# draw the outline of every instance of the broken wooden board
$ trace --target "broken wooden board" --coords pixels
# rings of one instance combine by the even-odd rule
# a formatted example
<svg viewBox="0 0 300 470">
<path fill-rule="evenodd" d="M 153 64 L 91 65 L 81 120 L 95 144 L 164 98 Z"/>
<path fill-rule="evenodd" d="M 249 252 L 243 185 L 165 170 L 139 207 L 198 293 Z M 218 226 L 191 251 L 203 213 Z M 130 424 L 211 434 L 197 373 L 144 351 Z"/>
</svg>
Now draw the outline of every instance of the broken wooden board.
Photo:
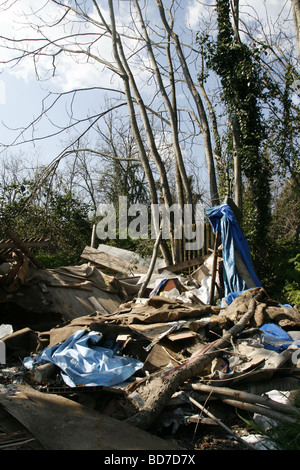
<svg viewBox="0 0 300 470">
<path fill-rule="evenodd" d="M 135 264 L 135 262 L 128 261 L 114 255 L 110 254 L 88 246 L 86 246 L 81 255 L 82 258 L 91 262 L 103 268 L 106 268 L 114 272 L 128 275 L 134 272 L 137 273 L 143 274 L 147 273 L 147 267 L 139 264 Z"/>
<path fill-rule="evenodd" d="M 171 443 L 126 423 L 102 414 L 64 397 L 57 395 L 44 393 L 37 391 L 28 385 L 18 385 L 18 391 L 13 395 L 7 395 L 0 393 L 0 404 L 31 433 L 48 450 L 177 450 L 181 448 L 175 443 Z"/>
<path fill-rule="evenodd" d="M 172 333 L 173 334 L 168 335 L 168 339 L 172 341 L 178 341 L 198 337 L 198 335 L 196 332 L 186 329 L 180 331 Z"/>
<path fill-rule="evenodd" d="M 169 271 L 170 272 L 174 272 L 174 273 L 183 271 L 191 267 L 197 266 L 203 263 L 204 259 L 203 256 L 191 259 L 172 265 L 167 265 L 158 269 L 158 272 L 161 273 L 165 270 Z"/>
<path fill-rule="evenodd" d="M 144 362 L 144 368 L 151 373 L 155 371 L 164 369 L 171 364 L 175 367 L 180 363 L 176 357 L 176 353 L 165 346 L 163 346 L 160 344 L 154 344 L 150 352 Z"/>
<path fill-rule="evenodd" d="M 212 272 L 214 255 L 213 256 L 213 253 L 209 255 L 205 255 L 203 264 L 192 273 L 192 277 L 201 285 L 204 278 L 210 276 Z"/>
</svg>

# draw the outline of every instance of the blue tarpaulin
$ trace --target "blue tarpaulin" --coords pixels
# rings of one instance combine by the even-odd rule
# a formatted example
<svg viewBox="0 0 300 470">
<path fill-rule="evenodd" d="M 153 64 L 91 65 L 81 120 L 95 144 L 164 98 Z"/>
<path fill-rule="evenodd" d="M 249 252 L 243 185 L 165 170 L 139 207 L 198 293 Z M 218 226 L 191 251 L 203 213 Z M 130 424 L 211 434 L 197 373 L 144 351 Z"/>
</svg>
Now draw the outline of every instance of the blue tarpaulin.
<svg viewBox="0 0 300 470">
<path fill-rule="evenodd" d="M 112 386 L 123 382 L 144 366 L 143 363 L 133 358 L 115 354 L 112 349 L 98 346 L 102 336 L 100 332 L 82 330 L 78 330 L 66 340 L 56 345 L 45 348 L 37 357 L 31 358 L 25 358 L 24 363 L 27 368 L 31 368 L 36 364 L 43 364 L 49 362 L 53 363 L 61 369 L 61 375 L 65 383 L 70 387 L 83 386 Z"/>
<path fill-rule="evenodd" d="M 284 330 L 278 325 L 273 323 L 265 323 L 260 329 L 263 335 L 263 341 L 265 349 L 273 350 L 279 353 L 283 351 L 292 345 L 300 347 L 300 341 L 293 340 L 291 336 Z"/>
<path fill-rule="evenodd" d="M 225 297 L 229 294 L 242 291 L 246 289 L 245 281 L 239 276 L 235 263 L 235 249 L 237 249 L 255 285 L 260 288 L 261 284 L 255 273 L 253 268 L 251 255 L 248 242 L 237 222 L 236 218 L 232 209 L 227 204 L 223 204 L 206 210 L 206 211 L 215 234 L 217 230 L 221 236 L 224 272 L 224 277 Z"/>
</svg>

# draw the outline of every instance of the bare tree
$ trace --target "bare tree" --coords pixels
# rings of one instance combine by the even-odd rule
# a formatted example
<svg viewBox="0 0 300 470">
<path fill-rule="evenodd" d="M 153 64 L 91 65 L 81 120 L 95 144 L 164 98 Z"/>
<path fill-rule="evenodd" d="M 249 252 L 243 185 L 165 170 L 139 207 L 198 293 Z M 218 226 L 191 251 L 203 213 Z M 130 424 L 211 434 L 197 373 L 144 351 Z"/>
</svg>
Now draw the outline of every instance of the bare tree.
<svg viewBox="0 0 300 470">
<path fill-rule="evenodd" d="M 164 28 L 166 29 L 167 33 L 173 40 L 183 73 L 184 78 L 196 105 L 199 121 L 201 131 L 203 136 L 207 167 L 208 171 L 209 185 L 212 205 L 218 204 L 219 200 L 217 184 L 215 168 L 211 138 L 210 129 L 206 112 L 201 97 L 193 80 L 186 60 L 178 34 L 176 34 L 172 27 L 174 22 L 171 10 L 166 8 L 163 4 L 162 0 L 155 0 L 158 7 Z M 167 20 L 165 13 L 166 9 L 170 18 L 170 25 Z"/>
<path fill-rule="evenodd" d="M 147 8 L 141 6 L 141 2 L 134 0 L 126 4 L 133 20 L 128 24 L 121 24 L 117 10 L 119 5 L 112 1 L 108 0 L 105 8 L 96 0 L 89 4 L 74 1 L 66 3 L 58 0 L 53 0 L 47 4 L 56 7 L 54 19 L 46 18 L 44 12 L 46 5 L 36 11 L 32 11 L 27 20 L 27 26 L 32 33 L 32 37 L 0 37 L 1 45 L 11 52 L 10 58 L 2 61 L 7 65 L 17 66 L 32 57 L 37 78 L 43 78 L 43 64 L 47 66 L 44 77 L 55 77 L 59 70 L 61 59 L 70 56 L 75 60 L 85 60 L 87 64 L 92 62 L 110 75 L 115 85 L 86 87 L 81 87 L 55 94 L 51 93 L 43 100 L 41 114 L 28 126 L 21 130 L 14 144 L 26 141 L 26 132 L 34 127 L 40 119 L 49 117 L 60 103 L 69 99 L 68 121 L 63 126 L 55 123 L 55 118 L 50 119 L 55 128 L 47 137 L 63 136 L 65 131 L 73 132 L 75 137 L 52 162 L 47 172 L 55 171 L 63 158 L 71 154 L 78 155 L 80 151 L 88 150 L 90 154 L 100 155 L 104 153 L 92 145 L 84 149 L 79 144 L 83 138 L 93 142 L 94 130 L 104 116 L 114 109 L 126 106 L 138 152 L 138 159 L 146 176 L 152 205 L 162 202 L 170 208 L 175 201 L 181 206 L 192 203 L 192 191 L 189 175 L 188 163 L 183 151 L 183 143 L 187 137 L 182 127 L 183 122 L 186 130 L 189 120 L 193 129 L 195 124 L 190 118 L 195 114 L 195 110 L 187 110 L 187 118 L 182 117 L 183 112 L 178 103 L 178 86 L 188 85 L 186 89 L 194 101 L 197 116 L 204 143 L 209 182 L 211 205 L 219 202 L 210 131 L 205 109 L 192 77 L 179 36 L 175 32 L 176 21 L 173 14 L 177 2 L 173 1 L 168 11 L 170 22 L 166 20 L 165 7 L 162 1 L 156 1 L 161 24 L 154 28 L 146 18 Z M 90 91 L 101 93 L 105 89 L 110 94 L 111 104 L 104 110 L 78 117 L 75 111 L 75 102 L 78 97 Z M 163 131 L 162 136 L 169 129 L 168 134 L 172 142 L 174 171 L 176 179 L 176 194 L 171 190 L 168 172 L 162 154 L 162 150 L 153 130 L 152 121 L 153 115 Z M 166 261 L 172 262 L 180 261 L 182 255 L 176 246 L 176 238 L 174 234 L 174 226 L 171 220 L 171 231 L 170 235 L 172 256 L 168 251 L 163 240 L 161 246 Z M 147 78 L 153 88 L 151 99 L 146 98 L 144 92 Z M 152 161 L 154 162 L 159 181 L 158 185 L 153 173 Z M 148 77 L 142 82 L 138 74 L 140 70 Z M 107 48 L 109 43 L 112 54 L 105 53 L 102 44 Z M 3 2 L 4 7 L 8 7 L 8 2 Z"/>
</svg>

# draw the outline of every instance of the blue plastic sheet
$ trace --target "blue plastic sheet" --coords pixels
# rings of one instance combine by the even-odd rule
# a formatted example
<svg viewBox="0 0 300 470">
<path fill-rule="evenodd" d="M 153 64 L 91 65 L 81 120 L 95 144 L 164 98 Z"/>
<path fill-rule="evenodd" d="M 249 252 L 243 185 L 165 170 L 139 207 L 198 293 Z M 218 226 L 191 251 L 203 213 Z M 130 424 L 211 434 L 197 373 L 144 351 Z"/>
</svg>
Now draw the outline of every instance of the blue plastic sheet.
<svg viewBox="0 0 300 470">
<path fill-rule="evenodd" d="M 298 347 L 300 347 L 300 341 L 293 340 L 289 334 L 278 325 L 273 323 L 267 323 L 261 326 L 260 330 L 263 334 L 263 341 L 265 349 L 273 350 L 279 353 L 283 351 L 293 344 Z"/>
<path fill-rule="evenodd" d="M 53 363 L 61 369 L 61 374 L 64 381 L 69 387 L 84 386 L 112 386 L 123 382 L 144 366 L 143 363 L 134 358 L 116 355 L 112 349 L 98 346 L 102 336 L 100 332 L 79 330 L 60 344 L 46 348 L 37 356 L 34 359 L 28 358 L 24 361 L 27 368 L 30 368 L 36 364 L 43 364 L 49 362 Z"/>
<path fill-rule="evenodd" d="M 229 293 L 226 297 L 228 307 L 241 293 L 245 292 L 243 291 L 239 291 L 237 292 L 233 292 Z"/>
<path fill-rule="evenodd" d="M 206 211 L 215 234 L 217 230 L 221 235 L 224 272 L 224 279 L 225 297 L 229 294 L 235 292 L 240 292 L 246 290 L 245 282 L 239 275 L 236 269 L 235 260 L 235 249 L 237 249 L 255 285 L 260 288 L 261 284 L 253 268 L 251 255 L 248 242 L 237 222 L 234 214 L 231 208 L 226 203 L 207 210 Z"/>
</svg>

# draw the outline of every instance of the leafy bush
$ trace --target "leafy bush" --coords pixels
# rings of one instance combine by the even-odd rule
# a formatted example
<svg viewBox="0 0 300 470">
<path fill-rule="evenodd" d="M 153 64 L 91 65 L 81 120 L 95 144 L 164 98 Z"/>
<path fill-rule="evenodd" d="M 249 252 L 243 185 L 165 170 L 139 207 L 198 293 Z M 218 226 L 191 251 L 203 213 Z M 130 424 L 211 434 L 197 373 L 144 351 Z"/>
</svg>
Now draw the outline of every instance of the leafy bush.
<svg viewBox="0 0 300 470">
<path fill-rule="evenodd" d="M 12 228 L 21 239 L 41 237 L 49 240 L 49 246 L 43 251 L 35 254 L 46 267 L 57 267 L 61 265 L 71 265 L 77 263 L 84 246 L 90 243 L 92 228 L 92 223 L 89 217 L 89 206 L 82 201 L 63 185 L 57 185 L 54 190 L 46 185 L 40 189 L 38 194 L 34 192 L 34 184 L 30 181 L 24 181 L 10 190 L 14 193 L 2 191 L 0 199 L 0 222 Z"/>
<path fill-rule="evenodd" d="M 70 266 L 78 264 L 79 261 L 77 252 L 72 252 L 61 251 L 53 254 L 44 252 L 40 252 L 36 254 L 36 258 L 41 262 L 46 269 L 53 269 L 58 268 L 62 266 Z"/>
<path fill-rule="evenodd" d="M 293 269 L 287 270 L 289 277 L 287 277 L 283 290 L 284 295 L 286 295 L 288 302 L 300 310 L 300 252 L 294 258 L 290 259 L 288 263 L 293 266 Z"/>
</svg>

